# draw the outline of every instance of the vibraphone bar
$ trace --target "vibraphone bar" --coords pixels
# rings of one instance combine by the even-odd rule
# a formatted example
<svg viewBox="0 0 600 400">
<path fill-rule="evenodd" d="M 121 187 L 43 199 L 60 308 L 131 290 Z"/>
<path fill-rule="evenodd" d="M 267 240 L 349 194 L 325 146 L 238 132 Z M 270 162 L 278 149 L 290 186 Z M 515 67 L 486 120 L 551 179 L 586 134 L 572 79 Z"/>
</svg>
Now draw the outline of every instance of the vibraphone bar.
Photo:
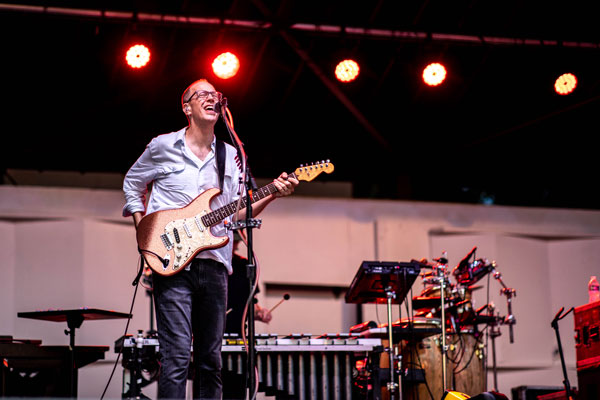
<svg viewBox="0 0 600 400">
<path fill-rule="evenodd" d="M 259 383 L 259 390 L 271 396 L 300 399 L 330 400 L 353 399 L 353 379 L 356 361 L 367 359 L 372 351 L 381 351 L 381 340 L 376 338 L 360 338 L 356 335 L 344 334 L 327 334 L 315 337 L 309 334 L 295 334 L 283 337 L 267 334 L 256 336 L 257 366 L 257 379 Z M 222 352 L 224 369 L 241 375 L 245 374 L 246 362 L 246 353 L 241 339 L 226 337 Z"/>
</svg>

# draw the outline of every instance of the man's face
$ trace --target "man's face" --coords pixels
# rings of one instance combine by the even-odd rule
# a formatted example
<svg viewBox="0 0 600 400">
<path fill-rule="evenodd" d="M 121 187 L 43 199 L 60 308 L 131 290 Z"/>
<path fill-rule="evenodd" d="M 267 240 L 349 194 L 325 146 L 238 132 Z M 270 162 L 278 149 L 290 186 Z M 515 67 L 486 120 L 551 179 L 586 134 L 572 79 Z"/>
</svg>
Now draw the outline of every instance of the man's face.
<svg viewBox="0 0 600 400">
<path fill-rule="evenodd" d="M 192 85 L 190 89 L 190 99 L 187 104 L 189 104 L 191 111 L 190 117 L 198 120 L 216 123 L 219 116 L 215 109 L 215 105 L 219 100 L 218 95 L 214 87 L 209 83 L 205 81 L 199 81 Z"/>
</svg>

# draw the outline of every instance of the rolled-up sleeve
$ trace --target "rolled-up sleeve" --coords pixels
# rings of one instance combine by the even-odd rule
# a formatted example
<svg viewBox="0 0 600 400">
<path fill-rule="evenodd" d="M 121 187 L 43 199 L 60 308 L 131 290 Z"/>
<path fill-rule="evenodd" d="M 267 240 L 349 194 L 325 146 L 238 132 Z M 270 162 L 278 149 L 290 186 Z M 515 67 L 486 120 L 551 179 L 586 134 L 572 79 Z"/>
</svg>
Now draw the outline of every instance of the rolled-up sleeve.
<svg viewBox="0 0 600 400">
<path fill-rule="evenodd" d="M 143 153 L 128 171 L 124 179 L 123 188 L 125 199 L 125 204 L 123 208 L 123 216 L 127 217 L 138 211 L 144 213 L 146 209 L 145 204 L 148 184 L 154 180 L 157 171 L 157 167 L 152 155 L 152 150 L 155 140 L 153 139 L 148 145 Z"/>
</svg>

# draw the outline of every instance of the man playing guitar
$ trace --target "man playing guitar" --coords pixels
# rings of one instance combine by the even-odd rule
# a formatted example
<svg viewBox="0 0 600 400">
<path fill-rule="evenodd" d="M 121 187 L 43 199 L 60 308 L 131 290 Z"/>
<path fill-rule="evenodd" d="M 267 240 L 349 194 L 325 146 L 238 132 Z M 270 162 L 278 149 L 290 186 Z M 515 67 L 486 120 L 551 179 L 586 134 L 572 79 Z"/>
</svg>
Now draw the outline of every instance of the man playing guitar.
<svg viewBox="0 0 600 400">
<path fill-rule="evenodd" d="M 170 274 L 153 273 L 153 288 L 160 348 L 161 366 L 158 385 L 158 398 L 184 399 L 190 359 L 190 351 L 193 339 L 196 380 L 194 398 L 220 399 L 222 395 L 221 372 L 221 344 L 224 331 L 227 305 L 227 278 L 231 271 L 233 234 L 221 222 L 208 228 L 214 236 L 229 237 L 224 246 L 200 251 L 185 267 Z M 184 92 L 182 98 L 182 109 L 190 124 L 181 130 L 156 137 L 150 142 L 143 153 L 126 174 L 123 187 L 126 203 L 123 210 L 123 216 L 132 216 L 137 230 L 142 217 L 151 219 L 162 211 L 184 208 L 208 189 L 219 188 L 220 192 L 212 198 L 211 206 L 220 207 L 237 200 L 243 191 L 240 185 L 240 170 L 236 162 L 237 151 L 230 145 L 217 142 L 213 131 L 220 114 L 216 106 L 223 97 L 207 80 L 201 79 L 191 84 Z M 252 215 L 258 215 L 274 198 L 291 195 L 299 181 L 283 172 L 272 184 L 277 189 L 252 205 Z M 166 247 L 178 247 L 180 236 L 193 236 L 185 221 L 181 232 L 173 229 L 174 237 L 162 235 Z M 146 210 L 145 203 L 149 183 L 153 186 Z M 218 164 L 221 157 L 225 159 L 222 178 Z M 155 254 L 167 266 L 168 259 Z M 240 219 L 245 218 L 245 210 L 240 210 Z M 138 239 L 146 233 L 140 228 Z M 143 256 L 150 256 L 139 246 Z"/>
</svg>

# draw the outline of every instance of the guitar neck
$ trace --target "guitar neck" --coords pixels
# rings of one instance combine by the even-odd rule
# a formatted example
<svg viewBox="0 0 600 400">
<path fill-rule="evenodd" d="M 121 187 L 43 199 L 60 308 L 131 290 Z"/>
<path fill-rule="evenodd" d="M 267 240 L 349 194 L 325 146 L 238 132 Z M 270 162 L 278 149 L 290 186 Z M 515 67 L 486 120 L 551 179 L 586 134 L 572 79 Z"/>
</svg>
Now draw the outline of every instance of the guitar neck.
<svg viewBox="0 0 600 400">
<path fill-rule="evenodd" d="M 237 211 L 238 201 L 234 201 L 201 217 L 201 219 L 205 226 L 215 226 L 229 216 L 234 214 Z M 273 183 L 271 183 L 252 192 L 251 203 L 254 203 L 278 191 L 276 187 Z M 241 198 L 239 210 L 243 210 L 247 207 L 246 198 L 245 196 Z M 287 175 L 296 179 L 296 173 L 291 173 Z"/>
</svg>

